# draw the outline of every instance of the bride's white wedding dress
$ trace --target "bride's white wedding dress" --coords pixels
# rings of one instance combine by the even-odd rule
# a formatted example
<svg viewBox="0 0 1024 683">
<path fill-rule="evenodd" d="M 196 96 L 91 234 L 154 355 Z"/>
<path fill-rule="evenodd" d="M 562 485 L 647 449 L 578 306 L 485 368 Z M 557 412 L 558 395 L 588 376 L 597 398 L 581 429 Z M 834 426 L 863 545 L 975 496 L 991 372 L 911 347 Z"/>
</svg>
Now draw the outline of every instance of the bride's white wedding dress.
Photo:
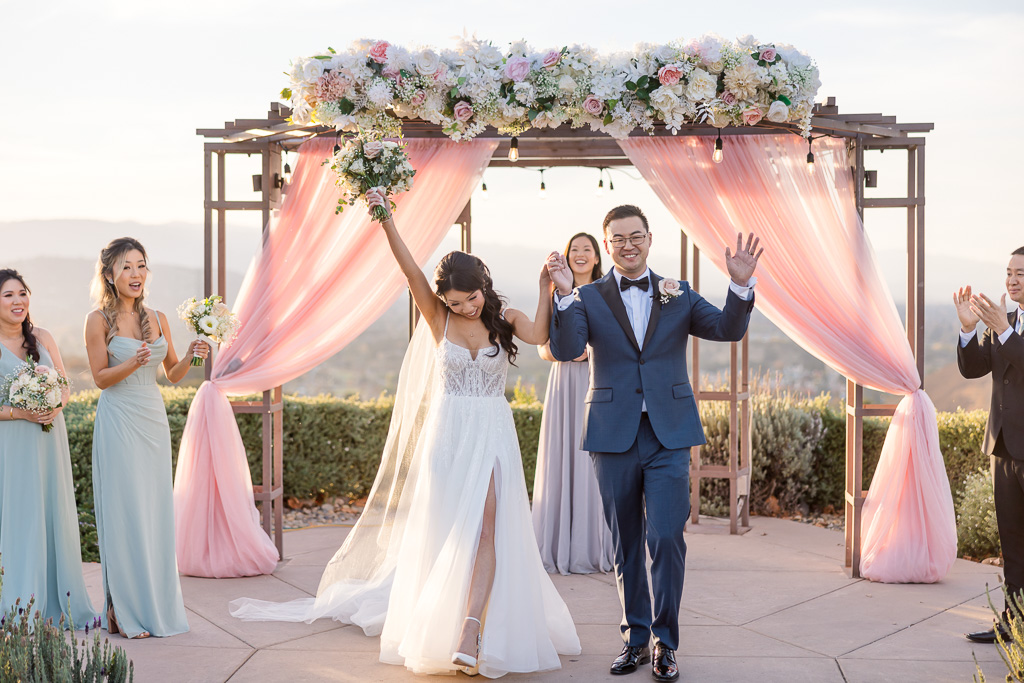
<svg viewBox="0 0 1024 683">
<path fill-rule="evenodd" d="M 404 362 L 399 391 L 384 458 L 362 519 L 326 569 L 316 598 L 280 604 L 244 599 L 232 602 L 232 613 L 239 618 L 308 621 L 325 616 L 361 626 L 368 635 L 381 634 L 381 662 L 404 665 L 416 673 L 447 673 L 457 669 L 451 660 L 466 613 L 469 589 L 481 528 L 485 499 L 493 471 L 497 503 L 494 536 L 496 563 L 494 582 L 484 617 L 478 668 L 482 676 L 497 677 L 509 672 L 533 672 L 560 668 L 559 654 L 580 654 L 580 643 L 568 609 L 544 570 L 534 535 L 517 436 L 511 410 L 504 397 L 508 360 L 505 350 L 493 347 L 473 353 L 447 340 L 447 332 L 431 354 L 437 371 L 422 391 L 430 406 L 424 414 L 421 401 L 408 385 L 418 357 L 413 348 L 434 344 L 423 322 Z"/>
</svg>

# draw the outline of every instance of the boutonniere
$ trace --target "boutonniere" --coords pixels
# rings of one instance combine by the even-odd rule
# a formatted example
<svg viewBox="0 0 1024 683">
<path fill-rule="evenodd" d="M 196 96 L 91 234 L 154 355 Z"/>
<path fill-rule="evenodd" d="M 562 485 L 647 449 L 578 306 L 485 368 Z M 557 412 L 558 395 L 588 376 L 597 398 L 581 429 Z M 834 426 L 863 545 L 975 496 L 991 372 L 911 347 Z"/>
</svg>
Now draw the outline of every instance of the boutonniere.
<svg viewBox="0 0 1024 683">
<path fill-rule="evenodd" d="M 668 304 L 671 299 L 678 297 L 681 293 L 679 280 L 665 278 L 659 281 L 658 285 L 659 295 L 659 300 L 662 305 Z"/>
</svg>

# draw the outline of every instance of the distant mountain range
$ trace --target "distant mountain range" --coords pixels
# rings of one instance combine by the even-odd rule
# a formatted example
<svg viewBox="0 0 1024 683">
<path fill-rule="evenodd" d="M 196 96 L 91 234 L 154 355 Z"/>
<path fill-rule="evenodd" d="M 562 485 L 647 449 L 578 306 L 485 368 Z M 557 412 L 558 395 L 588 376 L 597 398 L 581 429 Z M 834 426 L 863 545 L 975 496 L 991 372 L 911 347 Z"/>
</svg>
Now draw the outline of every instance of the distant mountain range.
<svg viewBox="0 0 1024 683">
<path fill-rule="evenodd" d="M 90 309 L 89 285 L 100 248 L 113 238 L 128 235 L 138 238 L 148 248 L 152 273 L 149 303 L 164 312 L 171 321 L 171 335 L 180 350 L 191 337 L 176 317 L 176 307 L 186 298 L 203 294 L 203 242 L 201 225 L 179 223 L 149 226 L 132 222 L 44 220 L 0 223 L 0 237 L 5 245 L 0 267 L 18 267 L 33 288 L 32 319 L 54 332 L 77 389 L 92 387 L 82 343 L 83 318 Z M 1002 291 L 1002 266 L 972 261 L 959 262 L 951 256 L 929 255 L 926 267 L 927 323 L 926 388 L 940 410 L 987 407 L 988 386 L 985 380 L 963 381 L 952 365 L 956 323 L 949 301 L 949 293 L 963 282 L 994 292 Z M 408 301 L 403 297 L 349 346 L 321 366 L 285 386 L 288 391 L 309 394 L 327 393 L 373 395 L 394 388 L 408 333 Z M 765 373 L 781 373 L 796 391 L 815 393 L 828 390 L 836 399 L 845 395 L 844 379 L 790 341 L 764 317 L 756 313 L 751 325 L 751 367 Z M 510 300 L 512 305 L 532 313 L 537 301 L 537 273 L 550 245 L 519 246 L 474 240 L 474 251 L 488 263 L 497 286 Z M 229 228 L 227 236 L 228 301 L 232 303 L 260 236 L 258 225 Z M 522 348 L 517 367 L 510 372 L 510 385 L 520 380 L 543 396 L 549 365 L 528 348 Z M 901 309 L 905 293 L 905 254 L 883 251 L 877 258 Z M 728 368 L 728 345 L 703 344 L 701 374 L 716 376 Z M 709 300 L 720 305 L 726 290 L 726 280 L 712 268 L 703 267 L 701 289 Z M 651 267 L 664 274 L 678 273 L 678 256 L 654 253 Z M 430 263 L 455 246 L 446 242 Z"/>
</svg>

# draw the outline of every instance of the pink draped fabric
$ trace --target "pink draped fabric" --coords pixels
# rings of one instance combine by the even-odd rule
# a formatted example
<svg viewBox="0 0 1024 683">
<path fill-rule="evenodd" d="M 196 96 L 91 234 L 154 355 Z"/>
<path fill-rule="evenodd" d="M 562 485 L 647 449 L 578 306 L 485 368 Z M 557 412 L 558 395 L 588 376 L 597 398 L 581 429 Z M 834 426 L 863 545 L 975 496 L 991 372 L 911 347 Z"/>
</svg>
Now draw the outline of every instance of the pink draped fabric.
<svg viewBox="0 0 1024 683">
<path fill-rule="evenodd" d="M 920 386 L 921 380 L 896 307 L 880 273 L 854 204 L 853 179 L 842 140 L 814 140 L 816 173 L 809 174 L 806 167 L 807 141 L 791 135 L 734 136 L 725 141 L 725 160 L 720 164 L 712 163 L 713 138 L 636 137 L 619 144 L 689 236 L 724 271 L 724 247 L 735 248 L 737 230 L 759 234 L 766 250 L 757 267 L 757 307 L 803 348 L 839 372 L 865 386 L 902 396 L 890 428 L 863 508 L 861 574 L 869 579 L 886 582 L 936 582 L 946 574 L 956 557 L 957 540 L 952 499 L 939 445 L 935 408 Z"/>
<path fill-rule="evenodd" d="M 181 573 L 206 577 L 232 577 L 271 573 L 278 559 L 276 548 L 258 524 L 246 454 L 227 396 L 259 392 L 288 382 L 334 355 L 388 309 L 405 288 L 405 280 L 378 225 L 371 223 L 364 207 L 348 207 L 341 216 L 334 214 L 338 193 L 330 167 L 322 164 L 335 144 L 334 139 L 316 139 L 303 144 L 287 196 L 246 276 L 234 309 L 243 323 L 239 337 L 215 358 L 211 381 L 203 383 L 193 400 L 182 439 L 174 483 L 177 559 Z M 492 140 L 458 144 L 439 140 L 409 141 L 408 154 L 417 173 L 413 189 L 395 199 L 403 238 L 420 264 L 429 258 L 458 217 L 480 179 L 498 142 Z"/>
</svg>

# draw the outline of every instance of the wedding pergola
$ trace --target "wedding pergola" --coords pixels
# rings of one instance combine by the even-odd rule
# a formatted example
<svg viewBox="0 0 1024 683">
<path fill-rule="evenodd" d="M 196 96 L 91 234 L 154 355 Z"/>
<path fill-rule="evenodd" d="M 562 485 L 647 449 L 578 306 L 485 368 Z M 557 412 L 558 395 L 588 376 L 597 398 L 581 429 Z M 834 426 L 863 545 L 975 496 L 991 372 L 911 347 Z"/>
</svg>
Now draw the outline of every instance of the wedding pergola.
<svg viewBox="0 0 1024 683">
<path fill-rule="evenodd" d="M 896 208 L 906 211 L 906 333 L 920 376 L 924 376 L 924 226 L 925 138 L 921 135 L 934 129 L 931 123 L 900 123 L 893 115 L 841 113 L 832 97 L 815 107 L 810 137 L 844 138 L 850 151 L 857 210 L 864 219 L 865 209 Z M 287 188 L 282 154 L 315 137 L 338 135 L 332 127 L 292 124 L 288 107 L 272 102 L 266 117 L 225 122 L 223 127 L 197 130 L 204 139 L 205 235 L 204 267 L 206 296 L 226 293 L 227 215 L 233 211 L 259 211 L 265 231 Z M 748 339 L 731 344 L 729 387 L 721 392 L 701 388 L 699 339 L 693 338 L 691 378 L 696 401 L 727 401 L 730 413 L 729 450 L 726 465 L 703 462 L 699 447 L 691 450 L 692 525 L 699 525 L 701 479 L 727 479 L 730 491 L 730 533 L 748 531 L 751 464 L 751 415 Z M 633 165 L 616 140 L 605 134 L 564 125 L 556 129 L 532 129 L 518 136 L 518 161 L 509 159 L 510 140 L 490 128 L 476 137 L 500 139 L 489 167 L 536 167 L 575 166 L 600 168 Z M 283 481 L 282 390 L 279 386 L 264 391 L 261 401 L 232 401 L 234 412 L 261 413 L 263 422 L 263 463 L 261 483 L 254 486 L 254 497 L 260 504 L 263 529 L 273 536 L 279 553 L 283 558 L 282 525 Z M 845 515 L 846 519 L 846 569 L 854 577 L 860 576 L 862 507 L 865 499 L 862 471 L 862 426 L 864 417 L 894 415 L 895 404 L 866 404 L 862 386 L 847 378 Z M 898 150 L 907 154 L 906 194 L 898 197 L 865 198 L 864 187 L 876 187 L 876 173 L 865 168 L 865 152 L 872 150 Z M 254 178 L 254 188 L 261 196 L 253 202 L 227 199 L 226 160 L 228 154 L 260 155 L 262 172 Z M 678 136 L 729 137 L 798 132 L 793 125 L 764 123 L 754 126 L 715 128 L 704 125 L 683 125 Z M 700 250 L 687 239 L 686 226 L 682 226 L 679 274 L 700 291 Z M 418 120 L 403 121 L 404 138 L 447 138 L 439 126 Z M 469 251 L 472 245 L 472 211 L 468 201 L 459 218 L 462 249 Z M 656 137 L 673 134 L 659 123 L 653 133 Z"/>
</svg>

